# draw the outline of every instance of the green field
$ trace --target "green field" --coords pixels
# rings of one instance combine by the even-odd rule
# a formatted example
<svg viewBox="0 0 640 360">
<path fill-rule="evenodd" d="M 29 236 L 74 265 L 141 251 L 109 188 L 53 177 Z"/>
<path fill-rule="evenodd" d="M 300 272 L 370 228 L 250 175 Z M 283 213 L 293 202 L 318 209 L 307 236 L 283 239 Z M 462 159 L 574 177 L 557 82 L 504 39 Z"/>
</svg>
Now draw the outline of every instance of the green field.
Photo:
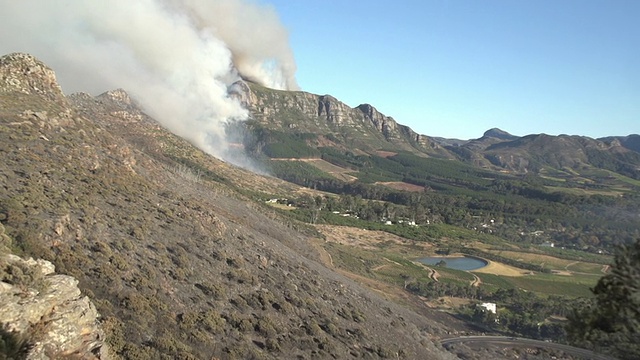
<svg viewBox="0 0 640 360">
<path fill-rule="evenodd" d="M 567 271 L 594 274 L 602 274 L 603 264 L 591 263 L 558 258 L 550 255 L 524 252 L 510 251 L 505 251 L 493 250 L 491 252 L 504 257 L 533 264 L 542 266 L 549 269 L 561 271 Z"/>
<path fill-rule="evenodd" d="M 456 284 L 460 286 L 471 286 L 475 276 L 469 272 L 434 266 L 422 266 L 413 262 L 414 259 L 429 255 L 424 253 L 424 248 L 417 247 L 412 242 L 400 243 L 394 241 L 381 239 L 377 243 L 366 247 L 345 245 L 329 242 L 324 244 L 325 249 L 332 255 L 334 264 L 344 270 L 399 286 L 398 291 L 402 291 L 401 287 L 409 278 L 418 281 L 433 281 L 429 276 L 429 268 L 437 270 L 439 282 Z M 491 292 L 501 288 L 505 289 L 516 288 L 536 293 L 542 296 L 553 295 L 575 297 L 590 297 L 592 288 L 603 274 L 604 263 L 593 263 L 560 258 L 549 254 L 533 253 L 525 249 L 517 252 L 517 246 L 512 244 L 512 250 L 486 250 L 490 253 L 525 264 L 541 265 L 546 269 L 552 269 L 551 273 L 522 270 L 520 271 L 530 275 L 518 276 L 507 276 L 497 269 L 495 273 L 486 273 L 474 272 L 481 280 L 481 287 Z M 475 242 L 464 241 L 471 233 L 458 229 L 449 240 L 440 240 L 438 246 L 458 246 L 462 243 L 475 244 Z M 606 256 L 599 259 L 608 259 Z"/>
<path fill-rule="evenodd" d="M 528 277 L 513 277 L 505 279 L 515 286 L 522 289 L 535 292 L 544 295 L 560 295 L 572 297 L 589 297 L 592 295 L 590 290 L 596 283 L 599 278 L 593 277 L 586 278 L 570 276 L 546 275 L 540 275 Z"/>
</svg>

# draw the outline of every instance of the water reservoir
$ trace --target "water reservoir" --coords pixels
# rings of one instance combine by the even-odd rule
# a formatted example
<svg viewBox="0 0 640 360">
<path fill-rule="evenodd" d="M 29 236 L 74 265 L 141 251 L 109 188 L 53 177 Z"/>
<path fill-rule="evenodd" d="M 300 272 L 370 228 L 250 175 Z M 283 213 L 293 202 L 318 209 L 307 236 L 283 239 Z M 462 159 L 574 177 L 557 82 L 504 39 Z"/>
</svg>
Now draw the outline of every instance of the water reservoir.
<svg viewBox="0 0 640 360">
<path fill-rule="evenodd" d="M 477 258 L 476 257 L 464 257 L 428 257 L 420 259 L 418 261 L 425 264 L 430 265 L 434 265 L 442 261 L 446 261 L 446 267 L 453 269 L 466 271 L 479 269 L 488 265 L 487 261 Z"/>
</svg>

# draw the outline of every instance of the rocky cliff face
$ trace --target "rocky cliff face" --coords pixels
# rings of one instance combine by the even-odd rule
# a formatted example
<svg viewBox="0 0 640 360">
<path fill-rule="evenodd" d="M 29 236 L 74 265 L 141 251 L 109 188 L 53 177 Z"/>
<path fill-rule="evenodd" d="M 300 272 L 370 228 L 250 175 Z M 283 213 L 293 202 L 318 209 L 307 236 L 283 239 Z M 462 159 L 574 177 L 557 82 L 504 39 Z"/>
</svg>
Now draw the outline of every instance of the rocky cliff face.
<svg viewBox="0 0 640 360">
<path fill-rule="evenodd" d="M 376 109 L 372 106 L 368 104 L 362 104 L 357 107 L 364 115 L 366 120 L 368 120 L 375 129 L 384 135 L 385 139 L 389 140 L 393 138 L 399 134 L 398 129 L 397 123 L 393 119 L 382 114 Z"/>
<path fill-rule="evenodd" d="M 451 158 L 451 154 L 427 136 L 418 134 L 408 127 L 397 123 L 394 119 L 381 113 L 374 107 L 368 104 L 364 104 L 352 108 L 329 95 L 318 95 L 302 92 L 292 92 L 272 90 L 253 84 L 239 82 L 232 87 L 232 91 L 251 112 L 253 118 L 268 127 L 308 132 L 326 135 L 344 136 L 347 143 L 353 146 L 359 146 L 366 151 L 377 150 L 381 148 L 413 151 L 417 150 L 428 154 Z"/>
<path fill-rule="evenodd" d="M 20 53 L 13 53 L 0 58 L 0 92 L 17 92 L 25 94 L 34 94 L 46 97 L 51 100 L 64 101 L 64 95 L 60 87 L 57 82 L 54 71 L 31 55 Z"/>
<path fill-rule="evenodd" d="M 72 356 L 84 359 L 110 359 L 107 348 L 104 342 L 105 336 L 99 322 L 99 315 L 95 307 L 88 297 L 82 295 L 78 287 L 78 280 L 70 276 L 55 274 L 54 264 L 44 260 L 24 259 L 6 252 L 5 248 L 0 254 L 0 321 L 2 327 L 2 339 L 5 345 L 5 357 L 19 355 L 27 359 L 53 359 L 65 356 Z M 4 232 L 4 228 L 0 224 L 0 233 Z M 5 243 L 8 238 L 2 234 Z"/>
</svg>

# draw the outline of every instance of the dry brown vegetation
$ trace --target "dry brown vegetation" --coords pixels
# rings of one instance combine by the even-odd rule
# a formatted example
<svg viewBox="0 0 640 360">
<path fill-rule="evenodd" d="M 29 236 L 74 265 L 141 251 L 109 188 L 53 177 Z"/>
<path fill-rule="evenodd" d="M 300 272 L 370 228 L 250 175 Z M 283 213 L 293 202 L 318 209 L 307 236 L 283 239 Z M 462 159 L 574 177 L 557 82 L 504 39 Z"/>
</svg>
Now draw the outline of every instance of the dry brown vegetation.
<svg viewBox="0 0 640 360">
<path fill-rule="evenodd" d="M 375 184 L 378 184 L 383 185 L 394 189 L 399 190 L 414 192 L 421 192 L 425 190 L 426 189 L 422 186 L 411 184 L 404 182 L 379 182 Z"/>
<path fill-rule="evenodd" d="M 512 277 L 523 276 L 531 272 L 526 270 L 521 269 L 511 266 L 493 261 L 488 261 L 488 265 L 480 269 L 474 270 L 474 272 L 485 273 L 504 276 L 510 276 Z"/>
<path fill-rule="evenodd" d="M 389 151 L 378 150 L 377 152 L 376 150 L 376 154 L 382 157 L 389 157 L 397 155 L 397 152 L 393 152 Z"/>
<path fill-rule="evenodd" d="M 355 173 L 353 170 L 346 168 L 341 167 L 328 162 L 322 159 L 316 158 L 305 159 L 291 158 L 287 159 L 281 158 L 274 158 L 270 160 L 279 161 L 298 161 L 307 163 L 332 176 L 340 180 L 348 182 L 354 181 L 358 178 L 350 173 Z"/>
<path fill-rule="evenodd" d="M 318 225 L 317 228 L 325 237 L 326 241 L 334 242 L 346 245 L 355 246 L 365 249 L 375 249 L 380 244 L 388 245 L 393 244 L 405 246 L 410 245 L 421 249 L 425 254 L 432 250 L 433 246 L 429 243 L 410 240 L 382 231 L 375 231 L 345 226 L 322 225 Z"/>
<path fill-rule="evenodd" d="M 445 332 L 429 319 L 387 301 L 318 263 L 318 251 L 308 241 L 313 229 L 282 216 L 261 202 L 250 201 L 250 195 L 286 196 L 300 188 L 272 178 L 259 176 L 212 158 L 162 128 L 134 108 L 124 107 L 106 96 L 98 99 L 83 95 L 73 98 L 74 107 L 33 96 L 4 92 L 0 96 L 0 153 L 4 154 L 0 167 L 0 220 L 13 239 L 12 250 L 22 255 L 51 260 L 60 272 L 77 277 L 81 290 L 93 300 L 104 319 L 103 326 L 114 354 L 126 358 L 150 359 L 173 358 L 332 358 L 346 356 L 376 358 L 448 357 L 428 339 L 433 334 Z"/>
</svg>

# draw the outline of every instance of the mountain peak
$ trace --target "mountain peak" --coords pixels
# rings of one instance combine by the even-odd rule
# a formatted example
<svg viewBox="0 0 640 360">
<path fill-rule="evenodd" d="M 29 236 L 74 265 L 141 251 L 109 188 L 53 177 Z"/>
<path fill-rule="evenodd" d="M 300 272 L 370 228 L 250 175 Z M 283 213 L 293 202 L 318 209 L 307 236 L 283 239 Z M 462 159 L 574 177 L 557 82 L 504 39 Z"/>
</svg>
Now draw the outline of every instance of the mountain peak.
<svg viewBox="0 0 640 360">
<path fill-rule="evenodd" d="M 115 89 L 102 93 L 95 98 L 106 104 L 112 105 L 116 108 L 121 110 L 142 111 L 138 105 L 129 95 L 125 90 L 121 89 Z"/>
<path fill-rule="evenodd" d="M 124 90 L 119 88 L 120 89 L 111 90 L 104 93 L 98 96 L 100 98 L 105 98 L 128 106 L 132 105 L 132 101 L 128 93 Z"/>
<path fill-rule="evenodd" d="M 52 100 L 59 100 L 64 99 L 64 94 L 56 79 L 54 71 L 32 55 L 21 53 L 13 53 L 0 57 L 0 92 L 18 92 L 26 94 L 35 94 L 46 97 Z"/>
<path fill-rule="evenodd" d="M 511 134 L 498 128 L 494 128 L 487 130 L 483 135 L 483 137 L 488 137 L 500 139 L 505 140 L 514 140 L 518 138 L 518 137 Z"/>
</svg>

